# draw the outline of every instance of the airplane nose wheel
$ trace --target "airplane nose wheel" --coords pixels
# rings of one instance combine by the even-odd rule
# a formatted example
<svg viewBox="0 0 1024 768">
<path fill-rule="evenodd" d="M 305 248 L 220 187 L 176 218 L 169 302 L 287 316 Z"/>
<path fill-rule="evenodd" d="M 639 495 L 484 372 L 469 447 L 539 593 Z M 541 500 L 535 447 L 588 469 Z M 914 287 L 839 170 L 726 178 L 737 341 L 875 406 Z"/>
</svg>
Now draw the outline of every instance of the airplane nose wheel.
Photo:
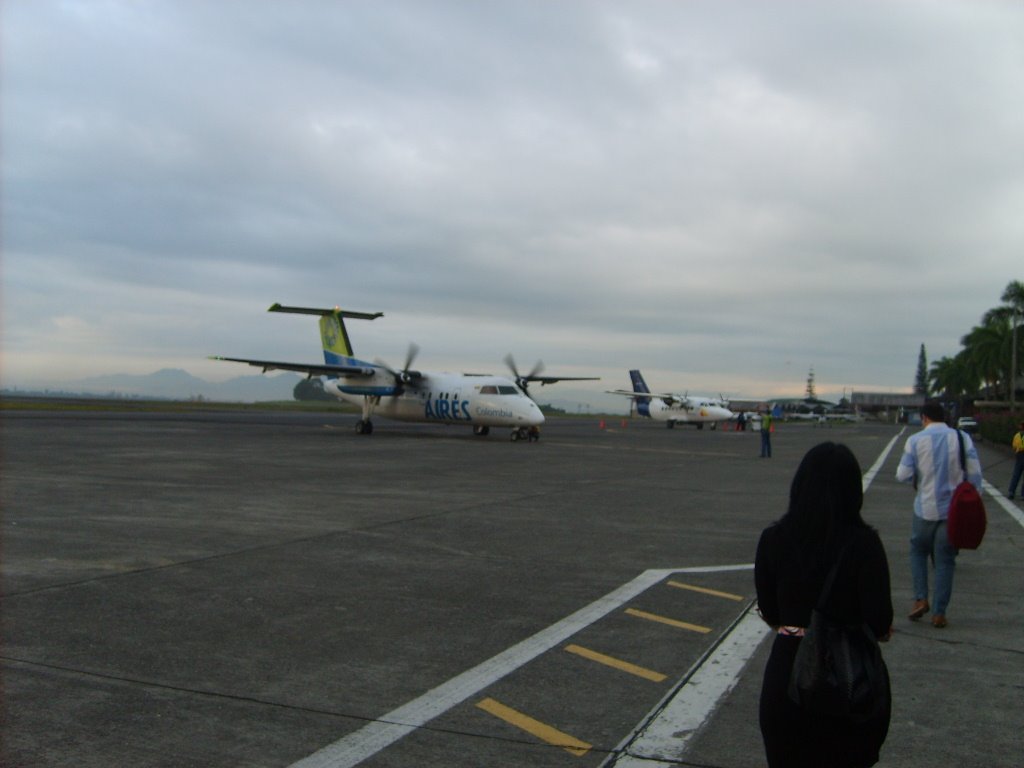
<svg viewBox="0 0 1024 768">
<path fill-rule="evenodd" d="M 511 441 L 527 440 L 531 441 L 539 439 L 539 431 L 532 433 L 529 427 L 519 427 L 512 430 L 510 437 Z"/>
<path fill-rule="evenodd" d="M 369 420 L 360 420 L 356 422 L 355 429 L 356 434 L 362 434 L 367 435 L 372 434 L 373 428 L 372 422 Z"/>
</svg>

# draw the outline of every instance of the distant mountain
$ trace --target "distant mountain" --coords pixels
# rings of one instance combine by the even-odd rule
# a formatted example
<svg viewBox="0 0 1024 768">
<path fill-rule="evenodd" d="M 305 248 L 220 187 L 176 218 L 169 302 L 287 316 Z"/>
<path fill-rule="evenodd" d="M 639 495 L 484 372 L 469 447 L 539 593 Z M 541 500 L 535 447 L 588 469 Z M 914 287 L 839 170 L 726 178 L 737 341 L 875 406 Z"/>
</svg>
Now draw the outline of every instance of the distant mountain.
<svg viewBox="0 0 1024 768">
<path fill-rule="evenodd" d="M 293 373 L 286 373 L 274 376 L 268 375 L 241 376 L 222 382 L 208 382 L 180 369 L 163 369 L 154 373 L 142 375 L 122 374 L 110 374 L 67 382 L 66 388 L 92 394 L 113 394 L 183 400 L 202 398 L 208 400 L 231 402 L 247 402 L 273 400 L 292 400 L 295 386 L 304 377 Z"/>
<path fill-rule="evenodd" d="M 305 378 L 297 373 L 286 372 L 275 375 L 253 375 L 241 376 L 222 382 L 210 382 L 195 376 L 182 369 L 163 369 L 149 374 L 110 374 L 63 382 L 60 386 L 60 393 L 71 395 L 78 394 L 186 400 L 202 399 L 217 402 L 293 401 L 295 386 Z M 556 389 L 541 391 L 535 387 L 529 392 L 542 404 L 553 406 L 571 414 L 590 413 L 629 414 L 629 399 L 575 389 L 570 385 L 563 385 Z"/>
</svg>

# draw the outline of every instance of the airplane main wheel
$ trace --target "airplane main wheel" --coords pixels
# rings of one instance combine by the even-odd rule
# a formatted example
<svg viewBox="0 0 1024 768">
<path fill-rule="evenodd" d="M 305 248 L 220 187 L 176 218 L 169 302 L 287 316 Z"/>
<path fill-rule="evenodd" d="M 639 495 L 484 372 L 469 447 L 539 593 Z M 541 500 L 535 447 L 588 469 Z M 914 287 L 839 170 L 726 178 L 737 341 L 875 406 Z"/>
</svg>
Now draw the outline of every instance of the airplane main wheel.
<svg viewBox="0 0 1024 768">
<path fill-rule="evenodd" d="M 372 434 L 373 428 L 372 422 L 369 420 L 358 420 L 355 426 L 355 430 L 357 434 L 363 434 L 367 435 Z"/>
<path fill-rule="evenodd" d="M 698 430 L 702 430 L 704 426 L 704 424 L 702 423 L 697 423 L 697 425 L 696 425 Z"/>
<path fill-rule="evenodd" d="M 666 422 L 666 425 L 668 429 L 673 429 L 675 425 L 674 421 L 670 420 Z"/>
<path fill-rule="evenodd" d="M 483 436 L 487 436 L 489 433 L 489 427 L 487 426 L 477 425 L 473 427 L 473 431 L 474 435 Z"/>
<path fill-rule="evenodd" d="M 511 432 L 510 436 L 510 440 L 514 442 L 519 440 L 519 432 L 517 429 L 513 429 Z"/>
</svg>

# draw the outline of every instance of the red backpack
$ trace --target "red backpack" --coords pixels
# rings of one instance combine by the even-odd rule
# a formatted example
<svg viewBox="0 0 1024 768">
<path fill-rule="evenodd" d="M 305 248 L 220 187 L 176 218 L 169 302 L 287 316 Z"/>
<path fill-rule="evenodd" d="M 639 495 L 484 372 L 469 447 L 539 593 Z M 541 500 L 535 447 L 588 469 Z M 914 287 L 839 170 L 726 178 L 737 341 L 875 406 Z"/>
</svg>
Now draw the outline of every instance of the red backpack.
<svg viewBox="0 0 1024 768">
<path fill-rule="evenodd" d="M 947 521 L 947 531 L 949 543 L 959 549 L 977 549 L 982 541 L 987 525 L 986 513 L 980 493 L 967 479 L 967 475 L 964 442 L 962 433 L 957 429 L 960 462 L 964 477 L 962 481 L 954 490 L 949 507 Z"/>
</svg>

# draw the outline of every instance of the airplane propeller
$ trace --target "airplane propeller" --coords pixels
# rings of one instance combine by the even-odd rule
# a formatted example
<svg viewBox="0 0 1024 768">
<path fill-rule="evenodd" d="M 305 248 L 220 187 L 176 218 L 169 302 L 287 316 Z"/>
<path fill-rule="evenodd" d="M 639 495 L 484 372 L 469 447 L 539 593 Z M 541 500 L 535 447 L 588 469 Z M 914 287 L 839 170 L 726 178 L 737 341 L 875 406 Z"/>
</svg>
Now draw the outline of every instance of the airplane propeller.
<svg viewBox="0 0 1024 768">
<path fill-rule="evenodd" d="M 420 349 L 415 343 L 411 343 L 409 347 L 403 367 L 398 370 L 394 369 L 380 359 L 376 359 L 375 363 L 386 370 L 394 377 L 397 390 L 400 394 L 404 389 L 405 385 L 411 385 L 423 376 L 420 372 L 409 370 Z"/>
<path fill-rule="evenodd" d="M 544 367 L 542 361 L 538 360 L 531 371 L 525 377 L 520 375 L 512 355 L 508 354 L 504 360 L 506 364 L 514 375 L 516 384 L 529 396 L 528 383 L 540 374 Z"/>
</svg>

